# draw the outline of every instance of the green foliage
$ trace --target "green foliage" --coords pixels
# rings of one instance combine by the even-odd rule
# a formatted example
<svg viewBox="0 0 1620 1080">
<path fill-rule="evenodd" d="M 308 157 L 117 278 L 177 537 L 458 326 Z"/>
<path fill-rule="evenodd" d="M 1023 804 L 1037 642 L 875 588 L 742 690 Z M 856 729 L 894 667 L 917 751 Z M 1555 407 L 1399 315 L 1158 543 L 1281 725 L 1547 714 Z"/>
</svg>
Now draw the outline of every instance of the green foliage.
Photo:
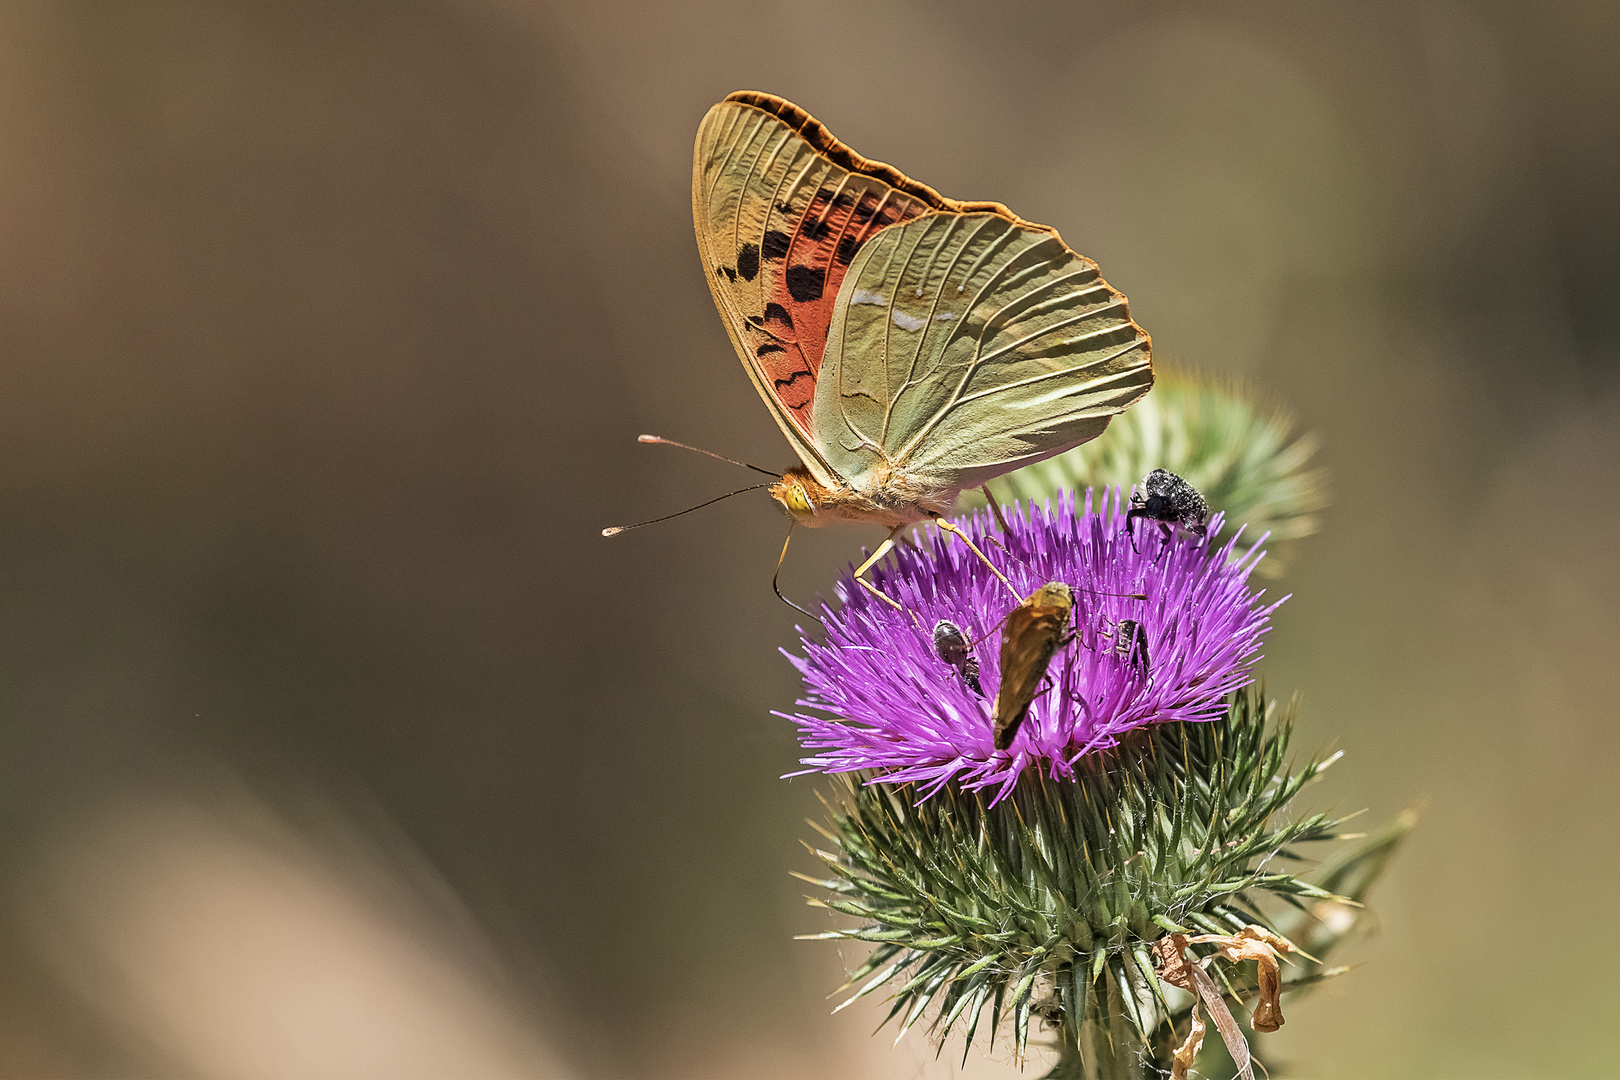
<svg viewBox="0 0 1620 1080">
<path fill-rule="evenodd" d="M 1295 436 L 1292 420 L 1280 409 L 1262 407 L 1233 385 L 1187 375 L 1162 372 L 1152 392 L 1115 419 L 1102 436 L 1062 455 L 1031 465 L 995 482 L 993 492 L 1041 502 L 1062 490 L 1118 486 L 1127 491 L 1154 468 L 1164 468 L 1183 477 L 1202 492 L 1212 509 L 1226 512 L 1223 538 L 1245 522 L 1251 539 L 1270 531 L 1269 557 L 1260 564 L 1260 572 L 1275 575 L 1285 562 L 1288 542 L 1316 532 L 1319 512 L 1325 505 L 1325 472 L 1307 467 L 1317 448 L 1313 436 Z"/>
<path fill-rule="evenodd" d="M 1297 875 L 1301 845 L 1338 838 L 1338 822 L 1318 813 L 1293 819 L 1287 811 L 1300 790 L 1338 757 L 1293 764 L 1287 752 L 1293 720 L 1252 691 L 1234 695 L 1225 718 L 1217 722 L 1161 725 L 1139 732 L 1114 751 L 1081 759 L 1076 781 L 1053 781 L 1028 771 L 1012 795 L 1000 803 L 949 787 L 918 805 L 915 788 L 844 779 L 823 832 L 834 849 L 816 852 L 833 876 L 810 880 L 831 894 L 819 903 L 859 924 L 816 936 L 867 941 L 876 947 L 846 985 L 855 990 L 844 1005 L 886 987 L 902 1032 L 926 1018 L 940 1041 L 960 1028 L 970 1049 L 988 1012 L 987 1038 L 1010 1019 L 1015 1053 L 1024 1052 L 1032 1019 L 1055 1030 L 1067 1070 L 1082 1068 L 1091 1075 L 1140 1075 L 1144 1066 L 1166 1067 L 1177 1014 L 1153 972 L 1149 944 L 1168 930 L 1229 935 L 1251 922 L 1281 932 L 1274 910 L 1305 913 L 1313 903 L 1346 899 Z M 1212 974 L 1232 996 L 1253 992 L 1237 973 L 1217 964 Z"/>
</svg>

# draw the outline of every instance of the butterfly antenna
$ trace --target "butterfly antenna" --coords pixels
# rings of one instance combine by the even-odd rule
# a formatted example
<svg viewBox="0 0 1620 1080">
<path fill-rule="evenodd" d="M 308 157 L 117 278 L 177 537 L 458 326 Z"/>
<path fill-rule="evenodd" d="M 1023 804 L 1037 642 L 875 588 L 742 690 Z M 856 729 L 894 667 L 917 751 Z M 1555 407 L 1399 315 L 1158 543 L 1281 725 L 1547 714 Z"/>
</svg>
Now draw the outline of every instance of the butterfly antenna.
<svg viewBox="0 0 1620 1080">
<path fill-rule="evenodd" d="M 779 588 L 779 576 L 791 538 L 795 522 L 791 522 L 772 579 L 772 588 L 779 599 L 797 611 L 821 624 L 825 625 L 819 617 L 801 607 L 786 597 Z"/>
<path fill-rule="evenodd" d="M 706 450 L 655 435 L 642 434 L 638 436 L 638 442 L 648 444 L 665 444 L 685 449 L 705 455 L 715 459 L 744 467 L 765 475 L 780 478 L 780 473 L 734 459 Z"/>
<path fill-rule="evenodd" d="M 602 536 L 611 537 L 627 531 L 674 518 L 694 511 L 736 495 L 771 486 L 766 484 L 757 484 L 730 492 L 681 511 L 632 525 L 606 528 L 602 530 Z"/>
</svg>

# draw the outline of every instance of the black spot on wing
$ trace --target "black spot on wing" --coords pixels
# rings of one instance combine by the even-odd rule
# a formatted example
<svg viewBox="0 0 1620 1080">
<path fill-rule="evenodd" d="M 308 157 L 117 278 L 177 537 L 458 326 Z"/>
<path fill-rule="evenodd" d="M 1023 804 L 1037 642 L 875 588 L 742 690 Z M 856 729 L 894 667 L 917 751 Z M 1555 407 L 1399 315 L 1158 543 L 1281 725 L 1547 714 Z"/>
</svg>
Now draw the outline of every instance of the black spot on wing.
<svg viewBox="0 0 1620 1080">
<path fill-rule="evenodd" d="M 806 266 L 792 266 L 786 271 L 785 278 L 790 296 L 797 302 L 806 302 L 818 300 L 822 295 L 825 282 L 825 274 L 822 268 Z"/>
<path fill-rule="evenodd" d="M 752 281 L 758 273 L 760 258 L 760 250 L 758 246 L 751 243 L 742 246 L 737 255 L 737 271 L 746 281 Z"/>
<path fill-rule="evenodd" d="M 789 377 L 774 379 L 773 382 L 774 386 L 779 389 L 790 386 L 800 377 L 812 377 L 811 372 L 807 369 L 800 369 L 795 371 Z"/>
<path fill-rule="evenodd" d="M 862 240 L 852 235 L 846 235 L 840 241 L 837 247 L 835 257 L 841 265 L 847 265 L 851 262 L 861 245 Z"/>
<path fill-rule="evenodd" d="M 764 310 L 764 320 L 768 321 L 772 319 L 778 320 L 790 329 L 793 325 L 791 317 L 785 308 L 781 305 L 773 302 L 767 304 Z"/>
<path fill-rule="evenodd" d="M 800 231 L 801 236 L 813 242 L 819 242 L 829 236 L 833 230 L 830 223 L 824 220 L 807 218 L 801 226 Z"/>
<path fill-rule="evenodd" d="M 849 207 L 855 200 L 854 196 L 847 192 L 840 192 L 833 200 L 833 206 L 840 209 Z"/>
<path fill-rule="evenodd" d="M 767 355 L 774 353 L 783 353 L 787 350 L 782 346 L 774 343 L 765 343 L 756 349 L 756 357 L 762 358 Z"/>
<path fill-rule="evenodd" d="M 783 259 L 786 255 L 791 241 L 789 235 L 780 231 L 773 230 L 767 232 L 764 236 L 760 251 L 760 257 L 766 261 Z"/>
<path fill-rule="evenodd" d="M 717 270 L 717 275 L 723 273 L 731 282 L 735 282 L 737 275 L 735 270 L 730 267 L 719 267 Z"/>
</svg>

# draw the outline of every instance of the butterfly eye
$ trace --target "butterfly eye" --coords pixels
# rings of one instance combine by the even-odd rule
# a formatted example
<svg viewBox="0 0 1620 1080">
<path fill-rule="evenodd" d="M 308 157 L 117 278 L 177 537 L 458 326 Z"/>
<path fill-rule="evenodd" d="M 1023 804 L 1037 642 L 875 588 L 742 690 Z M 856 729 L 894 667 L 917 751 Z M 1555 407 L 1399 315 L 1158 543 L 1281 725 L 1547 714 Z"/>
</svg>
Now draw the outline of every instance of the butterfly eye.
<svg viewBox="0 0 1620 1080">
<path fill-rule="evenodd" d="M 771 486 L 770 494 L 796 518 L 809 518 L 815 516 L 816 508 L 803 485 L 795 480 L 786 478 Z"/>
<path fill-rule="evenodd" d="M 815 512 L 815 507 L 802 485 L 793 483 L 788 486 L 784 501 L 790 511 L 797 516 L 812 516 Z"/>
</svg>

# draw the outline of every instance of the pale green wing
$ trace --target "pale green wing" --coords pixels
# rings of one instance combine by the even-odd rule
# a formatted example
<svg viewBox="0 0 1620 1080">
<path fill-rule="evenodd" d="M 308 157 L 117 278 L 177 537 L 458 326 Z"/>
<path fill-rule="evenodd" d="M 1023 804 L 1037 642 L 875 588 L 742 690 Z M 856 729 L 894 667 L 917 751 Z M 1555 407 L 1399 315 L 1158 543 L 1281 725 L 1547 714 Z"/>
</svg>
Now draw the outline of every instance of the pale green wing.
<svg viewBox="0 0 1620 1080">
<path fill-rule="evenodd" d="M 1091 440 L 1153 385 L 1149 336 L 1130 319 L 1126 299 L 1103 280 L 1094 262 L 1069 250 L 1055 232 L 995 213 L 934 212 L 882 230 L 861 247 L 841 285 L 833 313 L 812 415 L 816 445 L 827 462 L 860 490 L 891 474 L 960 490 Z"/>
</svg>

